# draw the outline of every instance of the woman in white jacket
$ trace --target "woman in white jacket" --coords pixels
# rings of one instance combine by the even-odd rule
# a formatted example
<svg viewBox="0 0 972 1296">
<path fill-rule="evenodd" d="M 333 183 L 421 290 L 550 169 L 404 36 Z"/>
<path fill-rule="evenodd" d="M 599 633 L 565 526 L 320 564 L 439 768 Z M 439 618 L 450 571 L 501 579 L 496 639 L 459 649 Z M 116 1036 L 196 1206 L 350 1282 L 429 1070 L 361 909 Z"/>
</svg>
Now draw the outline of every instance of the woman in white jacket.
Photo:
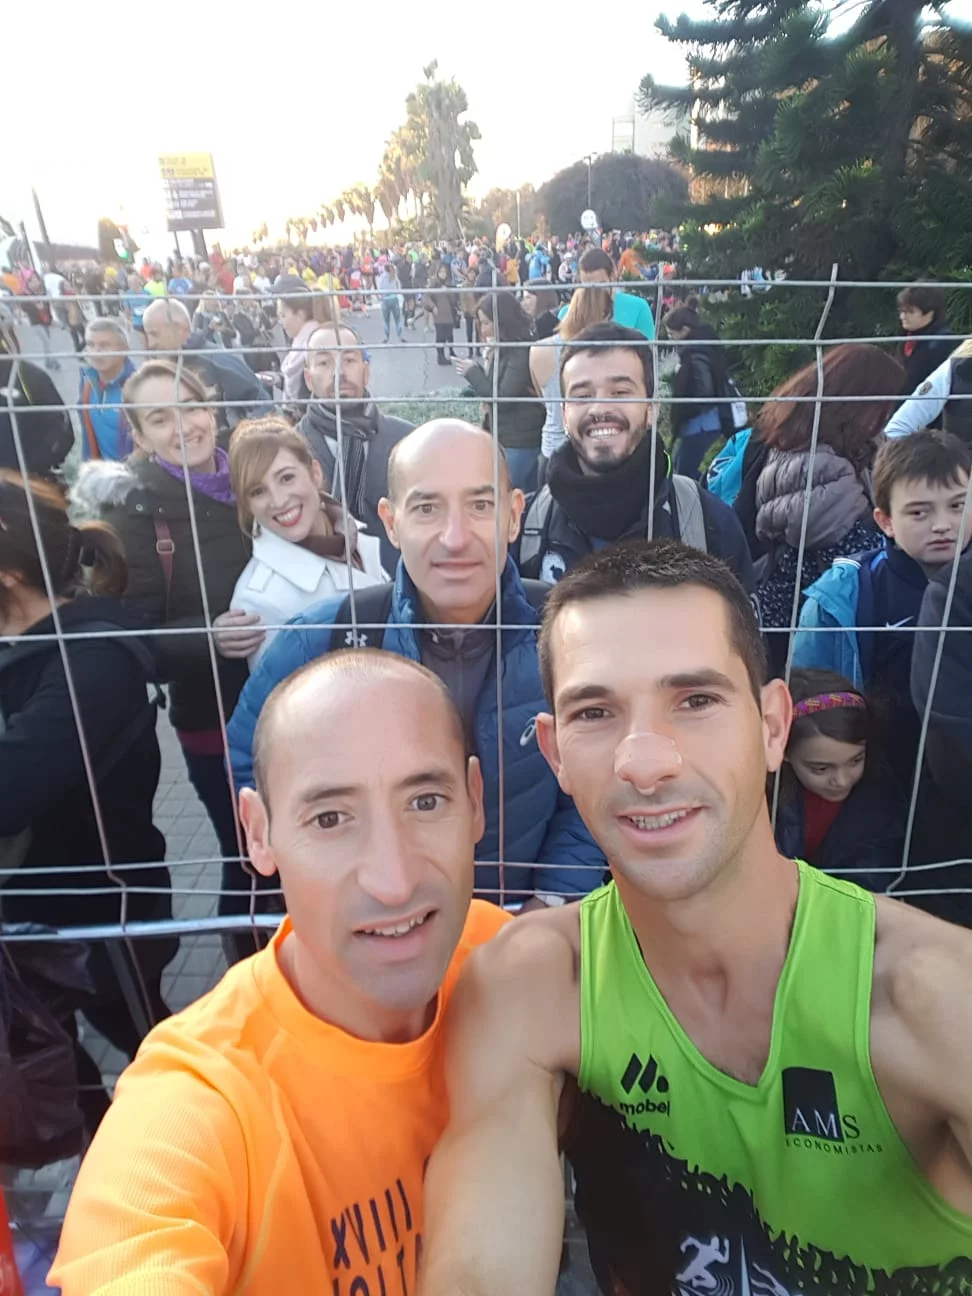
<svg viewBox="0 0 972 1296">
<path fill-rule="evenodd" d="M 359 524 L 349 517 L 347 532 L 342 505 L 326 493 L 322 471 L 303 437 L 280 417 L 242 422 L 233 434 L 229 449 L 230 472 L 242 530 L 253 538 L 252 557 L 237 582 L 225 623 L 236 613 L 238 629 L 229 627 L 217 636 L 217 646 L 222 655 L 247 656 L 251 670 L 283 623 L 325 598 L 344 595 L 352 587 L 362 589 L 388 580 L 381 566 L 379 539 L 362 532 Z"/>
</svg>

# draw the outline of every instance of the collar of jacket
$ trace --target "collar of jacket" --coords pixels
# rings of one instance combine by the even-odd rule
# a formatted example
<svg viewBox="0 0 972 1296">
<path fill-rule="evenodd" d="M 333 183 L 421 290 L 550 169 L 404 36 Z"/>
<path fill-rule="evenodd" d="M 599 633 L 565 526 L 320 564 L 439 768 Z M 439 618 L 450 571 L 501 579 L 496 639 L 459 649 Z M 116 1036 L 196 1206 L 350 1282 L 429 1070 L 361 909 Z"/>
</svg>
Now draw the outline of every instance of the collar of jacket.
<svg viewBox="0 0 972 1296">
<path fill-rule="evenodd" d="M 305 592 L 312 593 L 316 590 L 324 569 L 330 570 L 335 577 L 335 583 L 338 588 L 350 588 L 345 558 L 324 557 L 301 545 L 284 539 L 262 528 L 253 539 L 252 558 L 268 566 L 274 573 L 281 576 Z M 354 519 L 350 519 L 355 532 L 356 545 L 359 550 L 361 545 L 378 545 L 376 539 L 368 534 Z"/>
<path fill-rule="evenodd" d="M 892 540 L 889 540 L 886 546 L 888 557 L 888 566 L 895 576 L 905 583 L 923 591 L 928 583 L 928 578 L 921 566 Z"/>
<path fill-rule="evenodd" d="M 516 566 L 508 555 L 501 581 L 500 602 L 500 616 L 503 629 L 504 647 L 509 647 L 517 637 L 531 635 L 538 622 L 538 615 L 527 599 Z M 410 628 L 399 632 L 415 638 L 411 627 L 421 627 L 427 624 L 418 590 L 405 568 L 404 562 L 400 559 L 395 578 L 392 606 L 389 618 L 391 622 L 400 623 Z"/>
<path fill-rule="evenodd" d="M 121 387 L 135 371 L 135 367 L 130 358 L 126 357 L 122 369 L 117 377 L 104 385 L 97 371 L 92 366 L 85 366 L 82 371 L 83 377 L 95 390 L 102 390 L 106 391 L 116 386 Z"/>
</svg>

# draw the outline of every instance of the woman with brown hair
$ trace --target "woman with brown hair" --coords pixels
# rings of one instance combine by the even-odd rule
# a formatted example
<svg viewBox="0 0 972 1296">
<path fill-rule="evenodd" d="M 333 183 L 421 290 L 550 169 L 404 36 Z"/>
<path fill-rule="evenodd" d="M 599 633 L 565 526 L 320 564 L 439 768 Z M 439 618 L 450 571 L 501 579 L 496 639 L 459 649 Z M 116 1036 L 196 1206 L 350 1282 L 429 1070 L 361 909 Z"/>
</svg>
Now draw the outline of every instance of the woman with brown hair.
<svg viewBox="0 0 972 1296">
<path fill-rule="evenodd" d="M 238 579 L 229 608 L 256 615 L 265 629 L 263 641 L 248 657 L 251 670 L 277 633 L 276 628 L 321 600 L 387 581 L 381 566 L 379 538 L 364 533 L 359 522 L 349 516 L 346 532 L 343 506 L 327 493 L 322 470 L 303 437 L 280 417 L 242 422 L 232 436 L 229 451 L 230 472 L 241 530 L 253 538 L 253 556 Z"/>
<path fill-rule="evenodd" d="M 823 360 L 823 385 L 816 450 L 810 455 L 818 388 L 817 366 L 813 362 L 776 390 L 757 416 L 756 435 L 767 450 L 764 464 L 755 481 L 753 523 L 756 540 L 763 552 L 757 590 L 764 630 L 791 627 L 799 545 L 806 511 L 805 545 L 800 576 L 801 591 L 813 583 L 836 559 L 869 548 L 875 538 L 870 468 L 880 435 L 902 391 L 905 371 L 895 359 L 874 345 L 852 344 L 833 347 Z M 786 635 L 771 635 L 770 648 L 776 665 L 786 660 Z M 747 508 L 743 490 L 735 506 L 739 514 Z"/>
<path fill-rule="evenodd" d="M 0 635 L 12 640 L 0 649 L 0 897 L 4 921 L 41 923 L 56 928 L 161 920 L 171 917 L 170 877 L 163 864 L 166 842 L 152 821 L 160 767 L 154 708 L 146 687 L 156 674 L 150 651 L 131 631 L 135 624 L 117 601 L 126 588 L 126 565 L 118 535 L 99 523 L 71 526 L 61 492 L 51 484 L 2 470 L 0 474 Z M 91 945 L 88 966 L 94 994 L 77 987 L 77 1006 L 114 1046 L 131 1059 L 140 1043 L 140 1031 L 125 1001 L 105 944 Z M 161 993 L 161 974 L 179 946 L 172 938 L 117 942 L 150 1022 L 169 1015 Z M 92 1131 L 109 1103 L 93 1059 L 76 1046 L 85 1122 Z M 73 1014 L 64 1026 L 74 1032 Z"/>
<path fill-rule="evenodd" d="M 529 493 L 537 487 L 537 463 L 544 420 L 544 406 L 537 397 L 530 374 L 529 363 L 532 321 L 510 292 L 497 291 L 483 296 L 477 306 L 478 329 L 488 356 L 483 364 L 466 358 L 454 360 L 455 368 L 484 404 L 483 426 L 495 433 L 504 451 L 514 487 Z"/>
<path fill-rule="evenodd" d="M 280 368 L 284 390 L 284 400 L 288 402 L 306 401 L 310 395 L 304 377 L 309 344 L 314 332 L 324 323 L 340 321 L 340 303 L 336 297 L 316 295 L 298 275 L 281 275 L 273 285 L 273 293 L 277 298 L 277 318 L 291 345 L 281 359 Z"/>
<path fill-rule="evenodd" d="M 241 852 L 233 799 L 226 774 L 220 710 L 227 721 L 248 675 L 246 660 L 263 638 L 256 615 L 228 611 L 237 581 L 250 558 L 251 542 L 239 529 L 227 453 L 216 444 L 216 422 L 209 392 L 196 375 L 167 361 L 149 361 L 126 382 L 123 395 L 137 452 L 124 464 L 90 463 L 83 467 L 72 496 L 74 504 L 110 523 L 122 537 L 130 571 L 126 602 L 150 628 L 174 632 L 152 636 L 161 680 L 169 685 L 170 718 L 181 745 L 189 777 L 214 826 L 224 860 L 224 890 L 249 891 L 249 878 L 238 862 Z M 220 649 L 214 661 L 207 624 L 218 633 Z M 236 912 L 231 903 L 223 896 L 219 912 Z"/>
</svg>

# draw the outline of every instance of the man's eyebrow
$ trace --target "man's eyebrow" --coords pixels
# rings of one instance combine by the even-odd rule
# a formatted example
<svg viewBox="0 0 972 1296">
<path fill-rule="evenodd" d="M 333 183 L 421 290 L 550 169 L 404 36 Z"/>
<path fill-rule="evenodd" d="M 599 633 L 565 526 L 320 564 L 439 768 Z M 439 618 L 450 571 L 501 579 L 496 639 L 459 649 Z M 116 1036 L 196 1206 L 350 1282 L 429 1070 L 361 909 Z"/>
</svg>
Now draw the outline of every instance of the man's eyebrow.
<svg viewBox="0 0 972 1296">
<path fill-rule="evenodd" d="M 583 702 L 595 700 L 602 700 L 609 695 L 611 691 L 607 686 L 593 683 L 579 685 L 565 689 L 557 694 L 556 705 L 564 708 L 576 705 Z"/>
<path fill-rule="evenodd" d="M 637 385 L 637 378 L 627 373 L 610 375 L 601 381 L 615 385 L 625 383 L 633 386 Z M 582 389 L 591 387 L 594 383 L 595 379 L 575 380 L 575 383 L 568 384 L 567 393 L 568 395 L 576 389 Z"/>
<path fill-rule="evenodd" d="M 299 805 L 307 805 L 322 801 L 350 796 L 358 792 L 359 788 L 352 785 L 344 786 L 311 786 L 301 791 L 298 795 L 297 800 Z"/>
<path fill-rule="evenodd" d="M 418 772 L 403 779 L 397 786 L 402 790 L 408 790 L 422 786 L 435 785 L 452 788 L 456 787 L 457 781 L 455 773 L 444 768 L 431 768 L 427 770 Z"/>
<path fill-rule="evenodd" d="M 688 671 L 662 677 L 659 682 L 662 689 L 675 690 L 695 688 L 717 688 L 727 692 L 736 693 L 738 689 L 734 682 L 723 673 L 713 669 L 701 669 L 693 671 Z"/>
<path fill-rule="evenodd" d="M 350 797 L 362 792 L 362 785 L 345 785 L 341 786 L 313 785 L 298 793 L 297 799 L 298 805 L 309 805 L 324 801 Z M 456 775 L 447 768 L 432 768 L 419 771 L 401 780 L 397 786 L 401 790 L 406 791 L 416 787 L 433 785 L 455 787 L 457 783 Z"/>
<path fill-rule="evenodd" d="M 405 494 L 405 504 L 417 503 L 432 502 L 441 498 L 441 493 L 417 488 L 413 488 Z"/>
</svg>

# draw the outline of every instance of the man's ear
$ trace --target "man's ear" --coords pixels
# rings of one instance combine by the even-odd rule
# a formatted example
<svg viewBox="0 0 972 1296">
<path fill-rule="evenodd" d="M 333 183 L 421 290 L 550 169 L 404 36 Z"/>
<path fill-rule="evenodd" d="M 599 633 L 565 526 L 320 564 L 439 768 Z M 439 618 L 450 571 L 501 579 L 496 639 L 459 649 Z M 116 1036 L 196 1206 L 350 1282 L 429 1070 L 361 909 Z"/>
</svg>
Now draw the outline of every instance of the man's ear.
<svg viewBox="0 0 972 1296">
<path fill-rule="evenodd" d="M 395 512 L 391 501 L 386 497 L 382 497 L 378 504 L 377 512 L 384 526 L 389 540 L 394 547 L 400 550 L 400 545 L 397 537 L 395 525 Z"/>
<path fill-rule="evenodd" d="M 477 843 L 481 840 L 485 830 L 484 789 L 480 763 L 477 757 L 469 756 L 467 763 L 467 791 L 473 805 Z"/>
<path fill-rule="evenodd" d="M 266 877 L 271 877 L 276 871 L 277 867 L 270 841 L 270 820 L 268 810 L 261 796 L 253 788 L 243 788 L 239 795 L 239 811 L 241 823 L 245 833 L 250 860 L 257 872 Z"/>
<path fill-rule="evenodd" d="M 894 525 L 890 514 L 884 512 L 876 506 L 873 511 L 873 516 L 876 523 L 882 532 L 890 539 L 894 540 Z"/>
<path fill-rule="evenodd" d="M 508 540 L 511 545 L 516 540 L 519 533 L 526 502 L 526 498 L 523 491 L 517 488 L 512 490 L 511 495 L 510 519 L 508 531 Z"/>
<path fill-rule="evenodd" d="M 563 792 L 567 795 L 573 795 L 561 758 L 555 718 L 551 713 L 541 712 L 536 717 L 536 738 L 541 751 L 554 773 Z"/>
<path fill-rule="evenodd" d="M 761 690 L 761 705 L 764 747 L 767 769 L 771 774 L 779 769 L 784 759 L 792 718 L 793 703 L 789 690 L 782 679 L 773 679 Z"/>
</svg>

